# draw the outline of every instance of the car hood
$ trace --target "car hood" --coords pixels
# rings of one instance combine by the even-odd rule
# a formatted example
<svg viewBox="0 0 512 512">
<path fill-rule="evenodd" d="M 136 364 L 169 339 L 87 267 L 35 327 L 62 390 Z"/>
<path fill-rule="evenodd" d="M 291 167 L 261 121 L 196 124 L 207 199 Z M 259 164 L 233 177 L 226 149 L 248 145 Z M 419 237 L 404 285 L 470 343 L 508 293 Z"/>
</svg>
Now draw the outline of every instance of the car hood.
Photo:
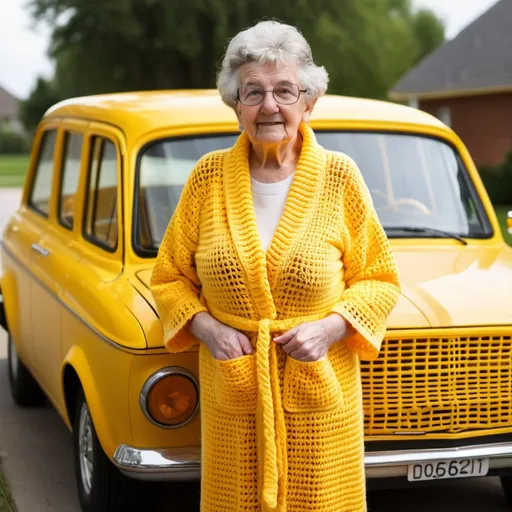
<svg viewBox="0 0 512 512">
<path fill-rule="evenodd" d="M 441 246 L 435 247 L 419 247 L 407 250 L 396 250 L 395 254 L 400 275 L 403 295 L 422 312 L 431 327 L 506 325 L 512 324 L 512 251 L 509 247 L 499 246 L 494 248 L 475 246 Z"/>
<path fill-rule="evenodd" d="M 493 248 L 477 246 L 422 246 L 395 248 L 395 255 L 399 271 L 402 293 L 387 322 L 387 329 L 451 327 L 494 325 L 512 325 L 512 249 L 500 246 Z M 151 268 L 137 271 L 137 278 L 145 287 L 144 297 L 155 308 L 154 300 L 149 290 Z"/>
<path fill-rule="evenodd" d="M 388 327 L 393 328 L 398 328 L 406 326 L 427 327 L 430 326 L 425 317 L 417 307 L 405 296 L 401 296 L 388 322 Z M 144 289 L 139 289 L 140 292 L 156 312 L 156 305 L 149 289 L 150 278 L 151 278 L 152 269 L 145 269 L 137 272 L 136 274 L 138 281 L 144 285 Z"/>
</svg>

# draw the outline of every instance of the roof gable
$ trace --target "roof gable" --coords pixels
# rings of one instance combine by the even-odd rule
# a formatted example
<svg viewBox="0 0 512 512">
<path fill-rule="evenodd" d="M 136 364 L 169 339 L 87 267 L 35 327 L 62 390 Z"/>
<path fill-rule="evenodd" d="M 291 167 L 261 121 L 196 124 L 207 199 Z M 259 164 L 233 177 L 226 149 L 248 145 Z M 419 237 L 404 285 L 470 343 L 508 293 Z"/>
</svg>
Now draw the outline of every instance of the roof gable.
<svg viewBox="0 0 512 512">
<path fill-rule="evenodd" d="M 512 89 L 512 0 L 500 0 L 486 12 L 462 31 L 453 39 L 445 43 L 429 55 L 399 80 L 389 93 L 393 99 L 405 99 L 412 96 L 422 97 L 447 96 L 488 89 L 501 90 Z"/>
<path fill-rule="evenodd" d="M 3 88 L 0 85 L 0 119 L 5 118 L 17 118 L 19 110 L 19 100 Z"/>
</svg>

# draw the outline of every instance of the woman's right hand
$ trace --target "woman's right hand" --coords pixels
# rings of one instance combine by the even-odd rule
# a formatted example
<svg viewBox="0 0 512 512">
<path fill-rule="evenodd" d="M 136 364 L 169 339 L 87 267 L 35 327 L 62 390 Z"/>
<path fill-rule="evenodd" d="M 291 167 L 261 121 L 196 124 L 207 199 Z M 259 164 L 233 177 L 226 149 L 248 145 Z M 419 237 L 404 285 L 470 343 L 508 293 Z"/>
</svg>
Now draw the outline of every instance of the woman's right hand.
<svg viewBox="0 0 512 512">
<path fill-rule="evenodd" d="M 201 312 L 194 316 L 190 323 L 189 330 L 194 336 L 207 345 L 213 358 L 220 360 L 227 360 L 232 359 L 246 355 L 252 354 L 254 350 L 249 340 L 245 335 L 213 318 L 209 313 Z"/>
</svg>

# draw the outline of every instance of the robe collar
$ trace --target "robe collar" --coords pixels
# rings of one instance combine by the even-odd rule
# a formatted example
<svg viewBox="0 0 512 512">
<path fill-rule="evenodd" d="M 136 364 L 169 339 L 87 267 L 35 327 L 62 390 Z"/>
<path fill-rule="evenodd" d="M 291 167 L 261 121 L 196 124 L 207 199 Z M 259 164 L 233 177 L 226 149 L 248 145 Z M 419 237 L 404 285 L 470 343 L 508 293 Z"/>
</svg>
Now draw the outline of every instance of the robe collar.
<svg viewBox="0 0 512 512">
<path fill-rule="evenodd" d="M 249 162 L 250 141 L 246 131 L 242 133 L 233 147 L 227 152 L 224 165 L 224 181 L 227 217 L 231 233 L 238 256 L 245 271 L 256 309 L 261 318 L 276 319 L 276 310 L 272 296 L 272 290 L 275 286 L 280 269 L 285 263 L 288 255 L 301 232 L 301 227 L 305 227 L 319 197 L 326 168 L 326 151 L 317 143 L 314 133 L 303 121 L 299 127 L 299 132 L 302 137 L 302 148 L 295 173 L 286 202 L 284 210 L 268 250 L 265 252 L 259 237 L 252 195 Z"/>
</svg>

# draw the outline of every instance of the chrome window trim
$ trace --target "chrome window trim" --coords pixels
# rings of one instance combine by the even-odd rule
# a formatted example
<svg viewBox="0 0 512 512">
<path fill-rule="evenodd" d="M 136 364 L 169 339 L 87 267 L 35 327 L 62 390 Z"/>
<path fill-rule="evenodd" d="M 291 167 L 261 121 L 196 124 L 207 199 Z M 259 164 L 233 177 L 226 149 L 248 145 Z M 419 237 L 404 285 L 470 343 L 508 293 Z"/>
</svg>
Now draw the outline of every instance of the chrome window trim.
<svg viewBox="0 0 512 512">
<path fill-rule="evenodd" d="M 153 424 L 161 428 L 168 429 L 175 429 L 180 428 L 188 424 L 195 416 L 199 407 L 199 383 L 195 376 L 189 371 L 184 368 L 177 366 L 169 366 L 160 369 L 153 373 L 145 382 L 141 390 L 139 397 L 139 405 L 146 418 Z M 181 423 L 174 425 L 169 425 L 163 424 L 157 421 L 151 416 L 148 405 L 148 397 L 151 390 L 156 383 L 163 378 L 170 375 L 180 375 L 189 379 L 193 384 L 195 386 L 198 399 L 194 410 L 187 420 Z"/>
</svg>

